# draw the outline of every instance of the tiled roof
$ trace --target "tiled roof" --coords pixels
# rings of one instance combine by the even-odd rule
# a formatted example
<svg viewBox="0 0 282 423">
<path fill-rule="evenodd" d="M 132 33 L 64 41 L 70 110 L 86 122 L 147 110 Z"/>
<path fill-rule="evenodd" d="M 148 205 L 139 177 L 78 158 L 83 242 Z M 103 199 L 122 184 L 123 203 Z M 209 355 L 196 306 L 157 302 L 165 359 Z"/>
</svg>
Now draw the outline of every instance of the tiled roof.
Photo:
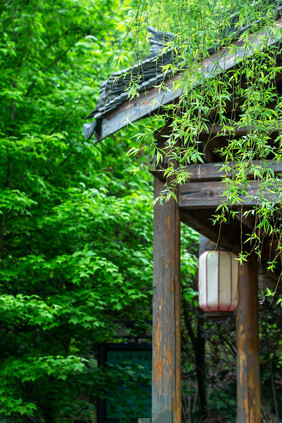
<svg viewBox="0 0 282 423">
<path fill-rule="evenodd" d="M 171 77 L 172 73 L 171 69 L 165 72 L 163 71 L 163 67 L 176 61 L 177 57 L 175 53 L 175 48 L 171 48 L 163 52 L 164 47 L 168 41 L 172 41 L 175 35 L 171 33 L 159 31 L 151 27 L 147 27 L 152 37 L 149 37 L 150 47 L 150 55 L 141 62 L 129 68 L 115 73 L 106 81 L 101 84 L 100 89 L 100 97 L 95 109 L 85 118 L 88 119 L 92 118 L 92 122 L 83 125 L 83 133 L 86 139 L 90 138 L 94 132 L 98 130 L 104 115 L 115 109 L 121 104 L 129 99 L 128 87 L 133 80 L 137 88 L 138 93 L 146 91 L 163 81 Z M 234 14 L 231 20 L 231 25 L 222 31 L 222 37 L 225 42 L 219 42 L 217 45 L 208 49 L 208 55 L 212 54 L 218 48 L 223 46 L 226 41 L 227 36 L 232 40 L 236 39 L 244 32 L 255 24 L 263 25 L 263 18 L 259 21 L 249 23 L 238 29 L 238 14 Z M 282 15 L 282 0 L 280 1 L 270 1 L 267 3 L 274 3 L 276 14 L 276 19 Z"/>
</svg>

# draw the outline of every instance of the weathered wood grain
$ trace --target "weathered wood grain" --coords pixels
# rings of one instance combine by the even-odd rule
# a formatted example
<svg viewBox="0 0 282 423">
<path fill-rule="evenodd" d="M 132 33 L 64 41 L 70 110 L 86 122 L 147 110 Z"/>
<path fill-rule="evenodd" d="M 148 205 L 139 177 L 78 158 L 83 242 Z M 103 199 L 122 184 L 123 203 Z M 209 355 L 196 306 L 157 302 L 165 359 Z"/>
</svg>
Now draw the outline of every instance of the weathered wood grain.
<svg viewBox="0 0 282 423">
<path fill-rule="evenodd" d="M 229 134 L 233 134 L 239 137 L 244 136 L 255 131 L 255 127 L 243 126 L 236 125 L 228 130 L 223 131 L 224 127 L 220 125 L 216 125 L 208 124 L 206 129 L 200 132 L 200 135 L 207 135 L 211 136 L 220 134 L 228 136 Z M 282 131 L 282 124 L 280 120 L 276 125 L 268 125 L 267 130 L 270 133 L 274 133 L 276 134 Z"/>
<path fill-rule="evenodd" d="M 236 163 L 230 162 L 228 165 L 227 169 L 222 171 L 220 170 L 223 164 L 224 163 L 214 163 L 198 164 L 187 166 L 186 170 L 189 175 L 189 181 L 193 182 L 212 181 L 218 181 L 225 177 L 232 177 L 236 171 Z M 247 178 L 252 179 L 254 174 L 253 170 L 253 166 L 260 169 L 262 171 L 266 169 L 271 169 L 275 175 L 282 173 L 282 162 L 278 163 L 277 161 L 269 160 L 263 161 L 255 160 L 252 162 L 252 166 L 247 169 Z"/>
<path fill-rule="evenodd" d="M 237 254 L 241 251 L 241 242 L 245 242 L 245 237 L 244 233 L 250 233 L 250 229 L 245 226 L 245 225 L 234 219 L 230 219 L 228 224 L 223 223 L 214 225 L 212 221 L 212 217 L 215 213 L 215 209 L 181 209 L 181 221 L 194 229 L 215 243 L 215 245 L 225 248 Z M 240 234 L 242 229 L 242 235 Z"/>
<path fill-rule="evenodd" d="M 131 101 L 127 101 L 122 104 L 103 118 L 100 133 L 95 134 L 95 140 L 99 141 L 128 125 L 133 123 L 138 120 L 154 114 L 158 113 L 161 107 L 165 105 L 177 102 L 184 91 L 181 81 L 183 80 L 183 74 L 178 74 L 175 76 L 165 81 L 165 88 L 160 89 L 159 87 L 154 88 L 142 93 Z M 191 81 L 191 87 L 196 86 L 202 83 L 204 79 L 214 77 L 231 69 L 241 61 L 252 56 L 254 51 L 261 50 L 266 46 L 270 46 L 274 44 L 279 40 L 272 35 L 270 35 L 270 31 L 264 30 L 249 37 L 247 46 L 243 41 L 236 41 L 208 57 L 199 63 L 200 76 L 195 77 L 195 80 Z M 277 28 L 282 28 L 282 17 L 275 22 Z"/>
<path fill-rule="evenodd" d="M 278 276 L 273 273 L 265 271 L 265 269 L 260 269 L 261 273 L 259 273 L 258 278 L 259 289 L 263 289 L 264 290 L 267 288 L 272 290 L 273 291 L 282 292 L 282 288 L 281 284 L 278 283 Z"/>
<path fill-rule="evenodd" d="M 154 210 L 154 260 L 153 283 L 153 364 L 152 391 L 152 423 L 181 423 L 181 369 L 180 358 L 181 350 L 180 311 L 180 223 L 179 206 L 173 198 L 162 205 L 156 203 Z M 164 187 L 162 182 L 155 178 L 155 198 L 159 196 Z"/>
<path fill-rule="evenodd" d="M 232 177 L 236 172 L 236 163 L 230 162 L 225 170 L 220 170 L 225 163 L 215 163 L 195 164 L 187 166 L 183 171 L 187 172 L 189 180 L 188 183 L 193 182 L 220 181 L 224 177 Z M 274 175 L 282 174 L 282 162 L 278 162 L 273 160 L 267 160 L 263 161 L 255 160 L 252 162 L 252 166 L 247 169 L 247 175 L 248 179 L 253 179 L 254 176 L 253 167 L 254 166 L 260 170 L 265 173 L 266 169 L 271 169 Z M 153 162 L 150 167 L 150 172 L 161 180 L 166 180 L 162 170 L 154 168 Z"/>
<path fill-rule="evenodd" d="M 229 199 L 224 194 L 227 188 L 225 182 L 211 181 L 206 182 L 195 182 L 183 184 L 179 189 L 179 204 L 180 208 L 192 209 L 203 208 L 214 208 L 223 203 L 230 203 Z M 240 193 L 240 188 L 238 192 L 238 200 L 232 203 L 233 207 L 244 205 L 245 206 L 253 206 L 259 204 L 260 199 L 262 194 L 260 192 L 261 186 L 261 182 L 256 180 L 249 180 L 246 187 L 247 196 Z M 282 180 L 276 182 L 276 186 L 280 191 L 280 195 L 270 192 L 265 192 L 264 194 L 266 198 L 274 204 L 278 204 L 281 200 Z"/>
<path fill-rule="evenodd" d="M 240 302 L 236 318 L 237 352 L 237 423 L 244 423 L 248 422 L 257 423 L 261 423 L 261 409 L 260 386 L 259 351 L 258 322 L 258 270 L 257 257 L 253 253 L 247 263 L 246 261 L 240 270 L 239 286 L 240 298 Z"/>
</svg>

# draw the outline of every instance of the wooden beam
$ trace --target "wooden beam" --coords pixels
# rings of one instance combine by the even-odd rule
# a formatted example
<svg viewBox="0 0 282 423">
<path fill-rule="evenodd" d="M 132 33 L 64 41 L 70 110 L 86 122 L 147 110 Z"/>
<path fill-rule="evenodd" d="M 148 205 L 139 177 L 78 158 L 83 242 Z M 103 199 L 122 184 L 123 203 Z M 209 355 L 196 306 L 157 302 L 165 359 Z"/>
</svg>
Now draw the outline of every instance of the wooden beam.
<svg viewBox="0 0 282 423">
<path fill-rule="evenodd" d="M 140 93 L 139 96 L 125 102 L 105 116 L 102 121 L 100 133 L 95 133 L 95 140 L 99 141 L 112 134 L 124 127 L 140 119 L 159 113 L 162 107 L 179 101 L 185 90 L 182 83 L 185 77 L 185 73 L 180 73 L 164 82 L 165 88 L 154 87 L 147 92 Z M 271 46 L 278 42 L 279 38 L 272 36 L 268 28 L 248 37 L 248 42 L 246 46 L 243 41 L 239 40 L 232 43 L 227 47 L 222 48 L 217 52 L 206 58 L 198 65 L 199 75 L 196 71 L 191 77 L 191 88 L 202 84 L 204 79 L 214 77 L 227 71 L 235 67 L 242 61 L 252 56 L 254 52 Z M 282 17 L 275 22 L 276 29 L 282 28 Z"/>
<path fill-rule="evenodd" d="M 212 163 L 196 164 L 188 165 L 183 171 L 187 173 L 188 177 L 188 183 L 193 182 L 206 182 L 219 181 L 225 177 L 232 178 L 236 172 L 236 167 L 239 164 L 235 162 L 229 162 L 225 170 L 219 170 L 226 164 L 223 162 L 219 162 L 217 163 Z M 278 162 L 273 160 L 254 160 L 248 168 L 246 174 L 246 175 L 250 180 L 254 178 L 254 169 L 259 170 L 264 174 L 268 168 L 272 170 L 274 175 L 282 174 L 282 162 Z M 150 172 L 160 179 L 165 181 L 164 170 L 154 167 L 154 163 L 150 163 Z"/>
<path fill-rule="evenodd" d="M 212 221 L 212 217 L 215 213 L 215 209 L 202 209 L 198 210 L 192 209 L 181 209 L 181 221 L 194 229 L 212 241 L 217 245 L 232 251 L 236 254 L 240 252 L 243 244 L 246 239 L 245 234 L 251 232 L 245 225 L 234 219 L 230 219 L 227 225 L 223 223 L 220 225 L 218 224 L 214 225 Z"/>
<path fill-rule="evenodd" d="M 179 208 L 177 202 L 173 198 L 161 206 L 158 201 L 154 208 L 154 260 L 153 283 L 153 364 L 152 391 L 152 423 L 181 423 L 181 365 L 180 361 L 181 349 L 180 307 L 180 221 Z M 164 184 L 155 177 L 155 198 L 159 197 L 161 192 L 164 188 Z"/>
<path fill-rule="evenodd" d="M 248 422 L 257 423 L 261 423 L 260 382 L 259 355 L 258 320 L 258 280 L 257 263 L 254 253 L 245 264 L 241 267 L 239 284 L 240 302 L 237 312 L 236 323 L 237 347 L 237 423 L 244 423 Z"/>
<path fill-rule="evenodd" d="M 227 189 L 226 184 L 223 182 L 211 181 L 213 182 L 195 182 L 183 184 L 179 189 L 179 204 L 180 208 L 186 208 L 190 209 L 201 208 L 215 208 L 221 204 L 224 203 L 230 204 L 229 199 L 224 194 Z M 232 203 L 232 206 L 253 206 L 259 204 L 261 184 L 261 181 L 255 180 L 249 180 L 247 184 L 246 189 L 248 196 L 240 195 L 240 189 L 238 189 L 238 200 Z M 268 193 L 262 193 L 266 198 L 274 204 L 281 202 L 281 195 L 274 194 L 266 192 Z M 277 181 L 277 186 L 280 192 L 282 189 L 282 181 Z"/>
<path fill-rule="evenodd" d="M 239 164 L 235 162 L 229 162 L 225 170 L 222 171 L 220 170 L 225 163 L 219 162 L 217 163 L 194 164 L 187 166 L 186 170 L 189 175 L 189 182 L 217 181 L 219 181 L 224 177 L 232 177 L 236 172 L 236 167 Z M 275 176 L 282 173 L 282 163 L 272 160 L 267 160 L 263 161 L 259 160 L 254 160 L 248 168 L 246 175 L 249 179 L 253 179 L 254 175 L 254 170 L 255 168 L 265 173 L 266 169 L 271 169 Z"/>
<path fill-rule="evenodd" d="M 208 238 L 201 234 L 200 237 L 199 250 L 198 254 L 199 258 L 205 251 L 212 251 L 216 249 L 216 244 Z"/>
<path fill-rule="evenodd" d="M 269 272 L 268 272 L 263 269 L 263 272 L 258 274 L 258 283 L 259 289 L 261 289 L 263 290 L 267 288 L 272 290 L 273 291 L 277 290 L 278 292 L 282 292 L 282 288 L 281 283 L 279 285 L 278 281 L 278 277 L 276 274 Z"/>
<path fill-rule="evenodd" d="M 256 128 L 252 126 L 251 127 L 247 126 L 234 125 L 233 127 L 228 126 L 228 130 L 226 129 L 224 130 L 225 127 L 221 125 L 213 124 L 207 124 L 207 129 L 201 131 L 199 135 L 201 135 L 216 136 L 220 134 L 220 136 L 225 135 L 223 136 L 235 135 L 238 137 L 244 136 L 255 131 Z M 281 121 L 278 121 L 276 125 L 268 125 L 267 127 L 267 131 L 271 134 L 277 134 L 282 131 L 282 126 Z"/>
</svg>

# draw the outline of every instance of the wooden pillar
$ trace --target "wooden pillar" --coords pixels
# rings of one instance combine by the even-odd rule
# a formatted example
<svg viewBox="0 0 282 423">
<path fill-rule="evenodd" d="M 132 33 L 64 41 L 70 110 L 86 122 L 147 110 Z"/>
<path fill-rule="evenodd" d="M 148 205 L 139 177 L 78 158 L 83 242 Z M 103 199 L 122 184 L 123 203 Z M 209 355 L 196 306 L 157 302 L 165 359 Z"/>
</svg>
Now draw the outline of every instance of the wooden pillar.
<svg viewBox="0 0 282 423">
<path fill-rule="evenodd" d="M 256 257 L 252 254 L 248 262 L 246 262 L 241 266 L 240 271 L 239 289 L 240 295 L 240 303 L 237 312 L 236 324 L 237 338 L 237 423 L 261 423 L 260 383 L 259 354 L 258 325 L 258 274 Z"/>
<path fill-rule="evenodd" d="M 152 423 L 181 423 L 181 368 L 180 357 L 181 353 L 180 298 L 180 216 L 178 203 L 173 198 L 161 205 L 157 203 L 154 209 L 154 264 L 153 287 L 153 365 L 152 388 Z M 165 185 L 155 177 L 155 198 L 159 196 Z"/>
</svg>

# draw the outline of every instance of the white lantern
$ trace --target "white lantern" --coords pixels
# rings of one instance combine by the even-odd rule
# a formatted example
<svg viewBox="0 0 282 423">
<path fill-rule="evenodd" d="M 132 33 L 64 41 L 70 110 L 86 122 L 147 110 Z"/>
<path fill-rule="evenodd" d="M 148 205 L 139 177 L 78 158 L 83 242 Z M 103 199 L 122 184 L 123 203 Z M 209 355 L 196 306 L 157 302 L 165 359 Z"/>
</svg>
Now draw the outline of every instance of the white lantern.
<svg viewBox="0 0 282 423">
<path fill-rule="evenodd" d="M 239 263 L 234 254 L 230 252 L 222 250 L 218 250 L 214 251 L 205 251 L 199 258 L 199 269 L 198 273 L 199 277 L 199 307 L 206 312 L 231 312 L 237 309 L 239 302 Z"/>
</svg>

